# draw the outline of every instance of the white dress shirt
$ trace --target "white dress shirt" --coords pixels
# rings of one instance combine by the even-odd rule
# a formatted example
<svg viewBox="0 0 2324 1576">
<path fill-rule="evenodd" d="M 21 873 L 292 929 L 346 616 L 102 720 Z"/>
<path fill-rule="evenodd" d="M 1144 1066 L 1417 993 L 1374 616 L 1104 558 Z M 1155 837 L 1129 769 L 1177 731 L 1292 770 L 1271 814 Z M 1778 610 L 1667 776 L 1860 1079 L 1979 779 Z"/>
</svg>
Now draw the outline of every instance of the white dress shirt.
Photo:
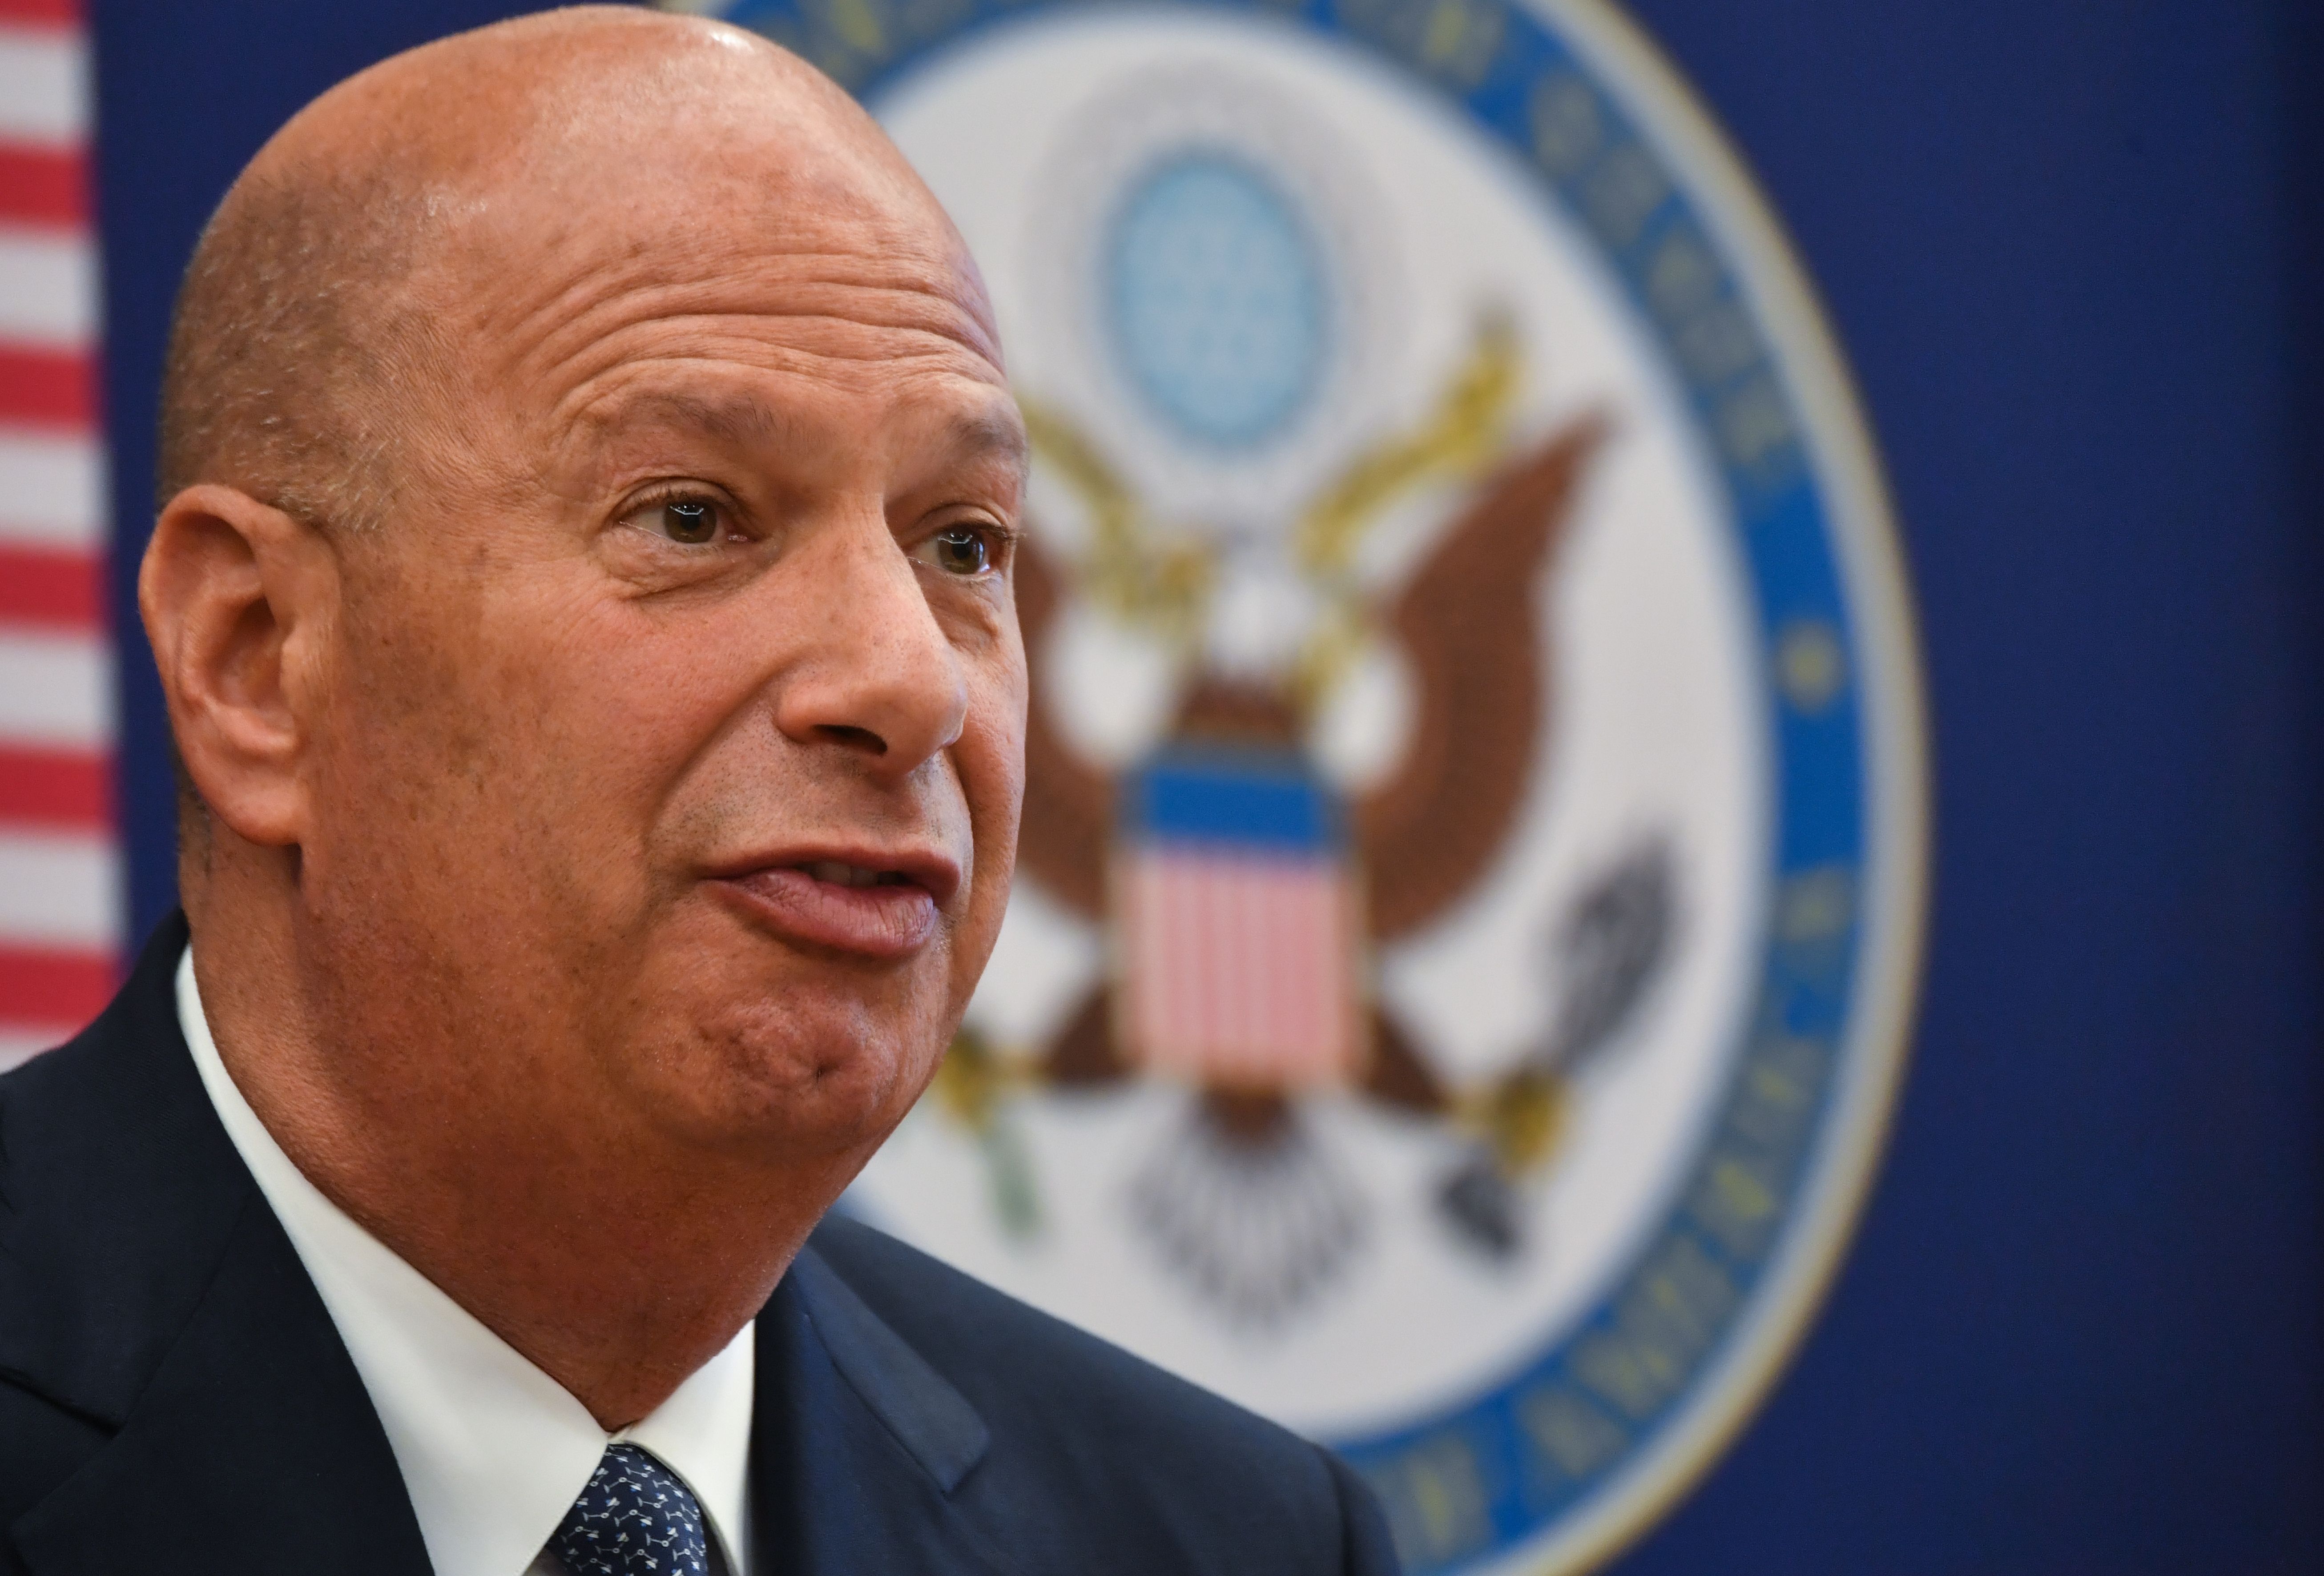
<svg viewBox="0 0 2324 1576">
<path fill-rule="evenodd" d="M 747 1576 L 750 1539 L 747 1470 L 754 1378 L 752 1325 L 745 1328 L 647 1418 L 617 1434 L 607 1434 L 578 1400 L 329 1201 L 282 1152 L 225 1068 L 203 1011 L 189 946 L 175 975 L 178 1014 L 207 1091 L 228 1135 L 280 1221 L 333 1319 L 385 1429 L 438 1576 L 565 1576 L 564 1567 L 545 1545 L 613 1442 L 632 1442 L 655 1455 L 690 1487 L 706 1516 L 714 1567 Z"/>
</svg>

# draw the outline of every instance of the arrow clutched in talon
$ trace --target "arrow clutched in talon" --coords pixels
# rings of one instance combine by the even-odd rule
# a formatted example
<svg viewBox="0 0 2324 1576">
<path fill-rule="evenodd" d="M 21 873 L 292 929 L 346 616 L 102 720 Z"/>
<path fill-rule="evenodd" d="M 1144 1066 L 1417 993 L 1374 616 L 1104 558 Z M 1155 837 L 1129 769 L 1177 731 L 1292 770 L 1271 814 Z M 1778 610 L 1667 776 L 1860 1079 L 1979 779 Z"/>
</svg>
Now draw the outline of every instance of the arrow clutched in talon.
<svg viewBox="0 0 2324 1576">
<path fill-rule="evenodd" d="M 1437 1186 L 1437 1204 L 1461 1238 L 1497 1258 L 1508 1259 L 1524 1246 L 1524 1209 L 1517 1184 L 1552 1161 L 1568 1129 L 1570 1078 L 1620 1038 L 1669 961 L 1676 928 L 1675 874 L 1669 843 L 1658 835 L 1637 846 L 1589 884 L 1566 912 L 1553 950 L 1563 987 L 1558 1013 L 1546 1037 L 1508 1074 L 1483 1092 L 1463 1113 L 1468 1126 L 1480 1135 Z"/>
</svg>

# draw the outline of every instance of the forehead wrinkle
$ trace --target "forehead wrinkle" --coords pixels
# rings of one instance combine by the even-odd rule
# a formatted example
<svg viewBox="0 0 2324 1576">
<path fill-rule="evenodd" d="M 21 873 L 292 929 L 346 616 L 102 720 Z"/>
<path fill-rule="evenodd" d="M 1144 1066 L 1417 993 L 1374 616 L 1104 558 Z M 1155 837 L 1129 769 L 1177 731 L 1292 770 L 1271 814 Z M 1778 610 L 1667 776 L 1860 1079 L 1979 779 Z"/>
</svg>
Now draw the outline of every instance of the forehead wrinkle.
<svg viewBox="0 0 2324 1576">
<path fill-rule="evenodd" d="M 960 377 L 986 387 L 1005 388 L 1005 381 L 993 364 L 950 338 L 912 330 L 888 330 L 888 335 L 903 335 L 914 342 L 900 346 L 892 340 L 853 352 L 788 344 L 771 345 L 757 336 L 739 335 L 695 341 L 681 348 L 655 346 L 649 354 L 633 355 L 597 342 L 582 349 L 602 353 L 572 378 L 568 388 L 546 414 L 550 424 L 558 429 L 605 429 L 626 413 L 619 403 L 626 398 L 701 399 L 688 391 L 669 389 L 631 394 L 637 379 L 688 366 L 757 375 L 830 380 L 836 369 L 853 381 L 879 373 L 896 390 L 921 376 Z M 778 407 L 762 406 L 779 438 L 788 419 Z M 699 428 L 693 412 L 665 407 Z M 841 329 L 861 327 L 838 319 Z"/>
<path fill-rule="evenodd" d="M 749 393 L 702 393 L 681 388 L 637 389 L 635 380 L 688 367 L 716 368 L 723 379 L 735 373 L 828 380 L 835 366 L 860 378 L 868 371 L 888 374 L 884 381 L 898 393 L 922 376 L 963 377 L 987 388 L 1006 389 L 998 371 L 978 356 L 973 369 L 964 365 L 958 345 L 930 336 L 930 342 L 913 351 L 899 352 L 892 346 L 862 355 L 827 355 L 795 346 L 770 347 L 755 338 L 633 359 L 617 356 L 577 380 L 547 415 L 551 428 L 563 432 L 608 432 L 628 424 L 639 411 L 672 418 L 676 423 L 747 447 L 752 441 L 781 442 L 798 439 L 795 421 L 780 406 Z M 1002 445 L 1022 448 L 1020 438 Z"/>
<path fill-rule="evenodd" d="M 479 326 L 491 332 L 501 318 L 511 360 L 527 377 L 547 375 L 588 356 L 589 351 L 635 334 L 682 325 L 688 319 L 824 322 L 872 331 L 888 330 L 928 334 L 966 350 L 998 369 L 1001 355 L 992 328 L 981 313 L 982 293 L 956 273 L 931 278 L 930 271 L 893 265 L 857 253 L 817 252 L 775 260 L 754 256 L 747 272 L 695 259 L 696 278 L 640 278 L 641 267 L 612 268 L 586 260 L 569 281 L 548 286 L 499 311 L 490 301 L 480 302 Z M 845 268 L 815 267 L 837 263 Z"/>
<path fill-rule="evenodd" d="M 1002 381 L 998 364 L 971 340 L 922 325 L 868 324 L 854 317 L 821 311 L 692 314 L 640 321 L 573 346 L 566 355 L 519 369 L 528 382 L 570 374 L 576 389 L 631 364 L 650 362 L 725 361 L 744 364 L 922 363 L 973 361 L 995 384 Z M 825 331 L 777 341 L 750 331 L 744 325 L 771 322 Z M 638 346 L 635 340 L 673 328 L 692 331 L 680 340 Z"/>
</svg>

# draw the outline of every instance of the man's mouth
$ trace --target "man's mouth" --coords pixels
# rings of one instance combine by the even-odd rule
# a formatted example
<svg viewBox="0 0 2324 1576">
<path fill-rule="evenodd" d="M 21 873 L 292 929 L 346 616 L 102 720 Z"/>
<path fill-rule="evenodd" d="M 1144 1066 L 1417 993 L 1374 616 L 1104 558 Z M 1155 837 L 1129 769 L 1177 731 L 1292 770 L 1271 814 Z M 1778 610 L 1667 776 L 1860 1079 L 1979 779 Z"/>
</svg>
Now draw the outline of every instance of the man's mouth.
<svg viewBox="0 0 2324 1576">
<path fill-rule="evenodd" d="M 899 959 L 917 952 L 937 934 L 944 903 L 959 886 L 959 867 L 940 854 L 916 853 L 890 856 L 778 858 L 717 875 L 712 884 L 746 919 L 790 941 L 877 958 Z"/>
<path fill-rule="evenodd" d="M 798 867 L 819 881 L 853 888 L 863 888 L 883 885 L 915 884 L 901 871 L 883 871 L 833 861 L 820 861 Z"/>
</svg>

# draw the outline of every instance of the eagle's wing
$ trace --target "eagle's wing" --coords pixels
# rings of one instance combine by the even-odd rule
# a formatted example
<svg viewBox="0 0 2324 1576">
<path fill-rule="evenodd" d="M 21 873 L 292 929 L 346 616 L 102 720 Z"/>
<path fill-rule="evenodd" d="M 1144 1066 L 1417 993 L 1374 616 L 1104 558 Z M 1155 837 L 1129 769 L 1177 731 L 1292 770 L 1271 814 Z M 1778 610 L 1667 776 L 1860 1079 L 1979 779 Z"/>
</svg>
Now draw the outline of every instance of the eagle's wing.
<svg viewBox="0 0 2324 1576">
<path fill-rule="evenodd" d="M 1046 673 L 1051 625 L 1063 593 L 1056 570 L 1028 533 L 1019 542 L 1015 558 L 1015 594 L 1031 684 L 1025 744 L 1026 779 L 1019 846 L 1019 864 L 1052 897 L 1095 920 L 1104 910 L 1104 870 L 1114 816 L 1112 779 L 1078 756 L 1050 716 Z"/>
<path fill-rule="evenodd" d="M 1390 607 L 1390 622 L 1414 669 L 1418 692 L 1415 733 L 1397 770 L 1353 806 L 1354 834 L 1368 872 L 1371 929 L 1382 940 L 1409 934 L 1436 917 L 1470 889 L 1507 836 L 1523 797 L 1543 709 L 1535 600 L 1542 566 L 1561 537 L 1582 469 L 1606 435 L 1606 422 L 1594 415 L 1572 423 L 1490 480 Z"/>
</svg>

